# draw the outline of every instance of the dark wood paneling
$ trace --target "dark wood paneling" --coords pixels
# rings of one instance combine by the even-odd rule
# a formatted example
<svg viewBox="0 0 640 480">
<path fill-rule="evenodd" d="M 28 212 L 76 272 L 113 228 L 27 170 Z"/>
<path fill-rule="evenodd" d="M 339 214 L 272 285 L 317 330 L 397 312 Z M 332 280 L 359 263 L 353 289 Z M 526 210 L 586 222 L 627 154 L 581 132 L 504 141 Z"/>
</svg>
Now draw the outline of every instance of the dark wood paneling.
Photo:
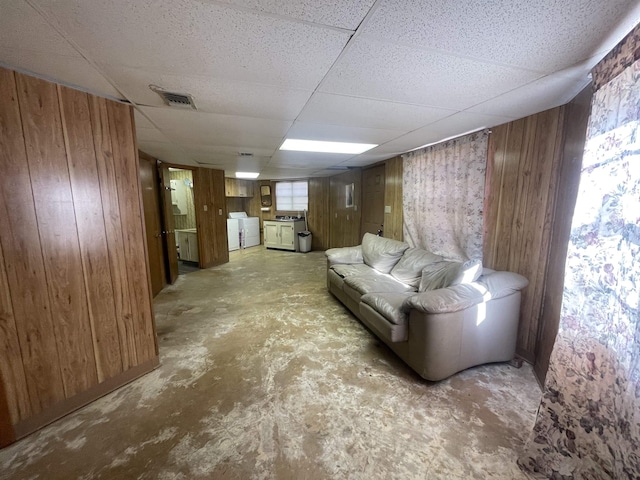
<svg viewBox="0 0 640 480">
<path fill-rule="evenodd" d="M 330 178 L 322 177 L 324 178 L 313 178 L 309 179 L 309 208 L 307 216 L 309 232 L 312 231 L 312 250 L 325 250 L 329 248 L 330 242 L 330 211 L 328 199 L 330 198 Z"/>
<path fill-rule="evenodd" d="M 590 85 L 582 91 L 575 99 L 566 106 L 563 150 L 552 215 L 553 216 L 551 238 L 549 247 L 548 266 L 545 279 L 542 312 L 536 345 L 534 370 L 540 384 L 544 384 L 551 354 L 558 330 L 563 294 L 565 269 L 565 265 L 572 220 L 578 192 L 581 168 L 592 94 Z"/>
<path fill-rule="evenodd" d="M 79 406 L 130 379 L 129 371 L 147 370 L 158 364 L 146 254 L 132 108 L 4 69 L 0 69 L 0 191 L 0 389 L 0 444 L 12 440 L 11 429 L 18 438 L 54 419 L 58 412 Z"/>
<path fill-rule="evenodd" d="M 385 164 L 383 163 L 362 170 L 362 192 L 361 227 L 360 231 L 361 235 L 367 233 L 377 234 L 379 230 L 384 230 L 385 170 Z"/>
<path fill-rule="evenodd" d="M 384 205 L 391 207 L 391 213 L 384 213 L 384 237 L 402 241 L 403 239 L 403 165 L 401 157 L 395 157 L 385 161 L 385 182 Z"/>
<path fill-rule="evenodd" d="M 226 205 L 226 209 L 227 213 L 232 212 L 247 211 L 246 205 L 252 200 L 252 198 L 226 197 L 225 203 Z M 252 216 L 248 211 L 247 213 L 248 216 Z"/>
<path fill-rule="evenodd" d="M 136 346 L 137 364 L 143 363 L 158 355 L 152 310 L 150 277 L 148 268 L 141 195 L 139 186 L 137 149 L 134 134 L 132 110 L 125 105 L 109 102 L 107 106 L 112 136 L 112 147 L 114 154 L 120 214 L 123 226 L 124 256 L 128 267 L 129 287 L 133 315 L 132 330 Z"/>
<path fill-rule="evenodd" d="M 557 226 L 553 220 L 563 139 L 565 107 L 558 107 L 535 115 L 493 128 L 489 141 L 485 214 L 484 265 L 498 270 L 514 271 L 523 275 L 531 282 L 523 292 L 517 350 L 520 355 L 534 364 L 538 344 L 543 295 L 548 276 L 548 258 L 552 233 Z"/>
<path fill-rule="evenodd" d="M 226 221 L 226 202 L 224 186 L 224 171 L 204 168 L 199 168 L 194 171 L 194 186 L 197 229 L 198 233 L 199 261 L 200 268 L 207 268 L 228 262 L 229 258 Z"/>
<path fill-rule="evenodd" d="M 96 154 L 103 213 L 105 221 L 105 227 L 112 284 L 114 294 L 117 330 L 119 337 L 122 366 L 124 371 L 137 364 L 135 338 L 129 334 L 132 330 L 133 317 L 128 278 L 126 259 L 122 254 L 124 250 L 124 237 L 119 205 L 116 169 L 117 168 L 111 143 L 111 131 L 107 110 L 108 100 L 91 96 L 89 100 L 92 125 L 93 140 Z"/>
<path fill-rule="evenodd" d="M 79 91 L 59 86 L 60 105 L 62 113 L 68 164 L 82 263 L 82 270 L 88 302 L 88 317 L 92 335 L 93 350 L 95 355 L 98 381 L 101 382 L 122 372 L 122 360 L 117 325 L 113 320 L 116 316 L 115 303 L 107 245 L 104 214 L 101 203 L 95 201 L 97 192 L 101 191 L 92 134 L 88 95 Z"/>
<path fill-rule="evenodd" d="M 165 256 L 166 254 L 162 237 L 162 225 L 160 203 L 159 183 L 157 161 L 153 158 L 139 151 L 139 160 L 140 166 L 139 171 L 143 203 L 147 248 L 149 256 L 148 260 L 151 279 L 152 293 L 155 297 L 166 285 Z"/>
<path fill-rule="evenodd" d="M 3 117 L 2 163 L 0 167 L 3 173 L 0 177 L 3 206 L 2 217 L 0 221 L 0 239 L 4 253 L 8 281 L 11 286 L 11 297 L 21 346 L 28 346 L 22 352 L 31 408 L 31 414 L 35 414 L 61 400 L 65 397 L 53 323 L 42 250 L 40 244 L 38 225 L 33 197 L 18 103 L 17 91 L 14 96 L 4 97 L 0 103 Z M 2 83 L 8 80 L 5 75 Z M 3 93 L 8 93 L 4 87 Z"/>
<path fill-rule="evenodd" d="M 46 354 L 55 351 L 53 332 L 46 299 L 30 303 L 40 288 L 46 289 L 46 284 L 37 281 L 37 273 L 43 271 L 34 210 L 32 200 L 23 204 L 23 195 L 31 193 L 14 73 L 0 67 L 0 168 L 2 172 L 0 179 L 0 292 L 0 376 L 9 418 L 0 422 L 0 426 L 26 418 L 42 408 L 37 397 L 38 391 L 62 393 L 62 385 L 57 362 L 47 366 Z M 32 335 L 39 335 L 39 323 L 45 336 L 48 332 L 52 337 L 43 348 L 28 349 L 22 354 L 19 343 L 21 337 L 25 339 Z M 54 377 L 42 379 L 43 385 L 32 375 L 27 374 L 25 366 L 33 368 L 44 374 L 50 374 Z M 6 431 L 0 440 L 4 443 L 11 440 L 10 432 Z M 16 319 L 29 314 L 27 321 L 17 325 Z M 31 401 L 28 383 L 35 397 Z M 12 291 L 8 288 L 13 285 Z"/>
<path fill-rule="evenodd" d="M 163 247 L 167 254 L 165 258 L 165 264 L 168 275 L 167 279 L 169 283 L 173 284 L 177 279 L 179 274 L 178 263 L 178 256 L 176 246 L 175 219 L 173 212 L 171 194 L 170 173 L 168 164 L 161 164 L 159 169 L 161 182 L 161 204 L 163 231 Z M 194 188 L 196 188 L 194 180 Z"/>
<path fill-rule="evenodd" d="M 362 236 L 360 235 L 361 211 L 362 177 L 360 169 L 352 169 L 342 174 L 334 176 L 330 178 L 330 217 L 331 221 L 330 242 L 330 247 L 340 247 L 357 245 L 361 243 Z M 346 208 L 346 195 L 345 186 L 352 183 L 354 184 L 354 207 Z"/>
<path fill-rule="evenodd" d="M 6 418 L 8 425 L 14 424 L 21 419 L 29 416 L 29 399 L 24 368 L 21 355 L 18 334 L 10 296 L 10 288 L 7 280 L 3 253 L 0 248 L 0 391 L 0 422 L 2 418 Z M 7 443 L 2 441 L 2 435 L 0 432 L 0 444 Z M 4 426 L 1 422 L 0 427 Z"/>
</svg>

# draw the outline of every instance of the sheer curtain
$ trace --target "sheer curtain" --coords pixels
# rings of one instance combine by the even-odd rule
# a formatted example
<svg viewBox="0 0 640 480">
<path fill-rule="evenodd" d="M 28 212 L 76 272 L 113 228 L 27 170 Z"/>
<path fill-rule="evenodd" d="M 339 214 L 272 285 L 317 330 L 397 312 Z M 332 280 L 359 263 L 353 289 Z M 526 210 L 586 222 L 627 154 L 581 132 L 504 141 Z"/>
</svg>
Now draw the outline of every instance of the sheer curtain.
<svg viewBox="0 0 640 480">
<path fill-rule="evenodd" d="M 640 141 L 640 28 L 636 29 L 593 70 L 595 89 L 581 174 L 579 191 L 568 250 L 560 325 L 535 425 L 525 453 L 518 459 L 521 467 L 544 478 L 640 478 Z"/>
<path fill-rule="evenodd" d="M 404 155 L 403 192 L 404 240 L 412 246 L 420 247 L 448 258 L 461 260 L 474 259 L 482 259 L 483 229 L 483 209 L 488 130 L 454 139 Z"/>
</svg>

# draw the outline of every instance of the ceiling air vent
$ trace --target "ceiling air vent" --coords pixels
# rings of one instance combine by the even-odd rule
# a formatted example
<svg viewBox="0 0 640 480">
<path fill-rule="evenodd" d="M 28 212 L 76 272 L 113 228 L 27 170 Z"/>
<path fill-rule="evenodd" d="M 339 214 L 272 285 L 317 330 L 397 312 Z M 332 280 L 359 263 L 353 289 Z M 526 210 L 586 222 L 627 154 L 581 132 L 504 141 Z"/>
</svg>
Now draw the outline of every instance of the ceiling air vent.
<svg viewBox="0 0 640 480">
<path fill-rule="evenodd" d="M 160 87 L 153 85 L 149 85 L 150 89 L 159 95 L 160 95 L 166 105 L 171 107 L 190 108 L 195 110 L 196 108 L 193 98 L 191 95 L 172 92 L 168 92 Z"/>
</svg>

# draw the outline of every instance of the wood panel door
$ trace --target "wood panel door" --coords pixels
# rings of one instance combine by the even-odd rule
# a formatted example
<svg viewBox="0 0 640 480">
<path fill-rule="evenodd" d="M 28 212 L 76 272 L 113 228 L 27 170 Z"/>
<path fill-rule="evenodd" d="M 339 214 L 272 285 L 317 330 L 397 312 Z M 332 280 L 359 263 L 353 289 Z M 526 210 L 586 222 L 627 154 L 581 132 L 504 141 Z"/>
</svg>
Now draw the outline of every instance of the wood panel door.
<svg viewBox="0 0 640 480">
<path fill-rule="evenodd" d="M 179 274 L 178 265 L 178 260 L 176 244 L 175 225 L 172 206 L 169 167 L 164 164 L 159 167 L 162 189 L 161 195 L 163 236 L 163 243 L 166 250 L 166 254 L 165 258 L 166 262 L 167 279 L 172 285 L 177 279 Z"/>
<path fill-rule="evenodd" d="M 158 171 L 155 159 L 147 156 L 141 152 L 139 155 L 140 173 L 140 178 L 145 221 L 146 237 L 148 251 L 152 290 L 153 296 L 157 295 L 166 285 L 165 257 L 166 253 L 162 232 L 162 227 Z"/>
<path fill-rule="evenodd" d="M 384 221 L 384 206 L 385 184 L 385 164 L 363 170 L 362 175 L 362 213 L 361 236 L 367 232 L 375 234 L 384 229 L 383 225 Z"/>
</svg>

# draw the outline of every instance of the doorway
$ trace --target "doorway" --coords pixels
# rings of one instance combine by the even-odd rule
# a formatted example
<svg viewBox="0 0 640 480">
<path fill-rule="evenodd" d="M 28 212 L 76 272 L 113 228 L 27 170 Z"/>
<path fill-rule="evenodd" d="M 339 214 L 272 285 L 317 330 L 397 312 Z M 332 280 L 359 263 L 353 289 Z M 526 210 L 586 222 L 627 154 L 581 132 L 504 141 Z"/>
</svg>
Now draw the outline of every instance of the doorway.
<svg viewBox="0 0 640 480">
<path fill-rule="evenodd" d="M 168 166 L 171 206 L 170 215 L 173 219 L 175 235 L 175 248 L 178 261 L 178 271 L 180 275 L 199 270 L 198 234 L 196 224 L 196 217 L 195 210 L 193 172 L 188 169 L 182 169 Z"/>
</svg>

